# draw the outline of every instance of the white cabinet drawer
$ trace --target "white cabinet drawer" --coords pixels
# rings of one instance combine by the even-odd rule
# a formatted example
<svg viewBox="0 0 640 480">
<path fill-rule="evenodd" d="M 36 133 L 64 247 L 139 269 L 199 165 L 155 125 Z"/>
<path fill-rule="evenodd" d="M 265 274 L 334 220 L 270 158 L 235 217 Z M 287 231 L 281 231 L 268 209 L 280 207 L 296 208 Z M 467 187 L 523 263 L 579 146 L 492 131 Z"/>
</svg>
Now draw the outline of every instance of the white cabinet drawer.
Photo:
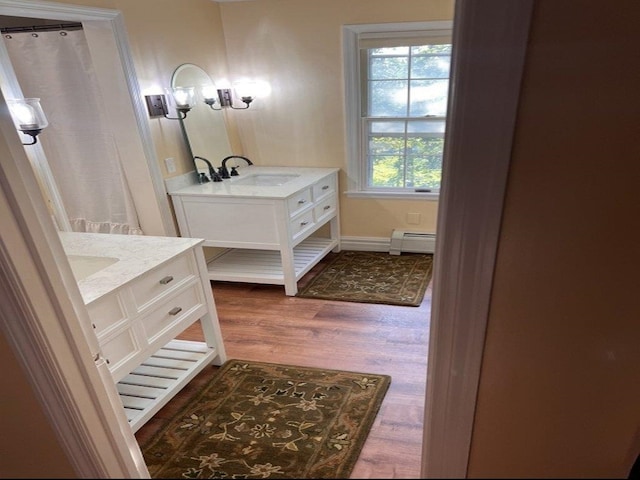
<svg viewBox="0 0 640 480">
<path fill-rule="evenodd" d="M 201 288 L 199 283 L 194 283 L 192 286 L 162 303 L 156 308 L 140 319 L 149 343 L 152 343 L 159 336 L 170 330 L 173 326 L 182 322 L 190 316 L 203 314 L 204 303 Z"/>
<path fill-rule="evenodd" d="M 337 199 L 336 195 L 332 195 L 332 196 L 323 200 L 319 201 L 317 205 L 314 208 L 314 221 L 319 222 L 323 220 L 328 216 L 332 215 L 336 212 L 337 204 Z"/>
<path fill-rule="evenodd" d="M 188 280 L 194 277 L 194 268 L 192 264 L 190 255 L 181 255 L 170 262 L 151 271 L 140 278 L 132 285 L 131 290 L 138 311 L 142 311 L 146 307 L 161 296 L 169 294 L 174 289 Z"/>
<path fill-rule="evenodd" d="M 329 176 L 313 185 L 312 189 L 313 191 L 313 196 L 314 202 L 328 195 L 332 194 L 336 191 L 335 178 L 335 174 L 330 176 Z"/>
<path fill-rule="evenodd" d="M 120 300 L 120 296 L 116 294 L 104 296 L 87 306 L 92 325 L 98 338 L 121 325 L 127 318 L 124 308 Z"/>
<path fill-rule="evenodd" d="M 297 214 L 305 209 L 311 204 L 312 198 L 312 191 L 310 187 L 300 191 L 291 197 L 287 199 L 288 209 L 290 217 L 293 217 Z"/>
<path fill-rule="evenodd" d="M 313 212 L 314 211 L 310 210 L 299 215 L 292 219 L 290 223 L 291 235 L 294 240 L 300 235 L 313 226 L 314 222 L 313 216 Z"/>
<path fill-rule="evenodd" d="M 124 362 L 135 356 L 140 349 L 140 347 L 131 328 L 127 328 L 105 341 L 101 341 L 101 345 L 102 355 L 108 363 L 109 368 L 112 373 L 115 370 Z"/>
</svg>

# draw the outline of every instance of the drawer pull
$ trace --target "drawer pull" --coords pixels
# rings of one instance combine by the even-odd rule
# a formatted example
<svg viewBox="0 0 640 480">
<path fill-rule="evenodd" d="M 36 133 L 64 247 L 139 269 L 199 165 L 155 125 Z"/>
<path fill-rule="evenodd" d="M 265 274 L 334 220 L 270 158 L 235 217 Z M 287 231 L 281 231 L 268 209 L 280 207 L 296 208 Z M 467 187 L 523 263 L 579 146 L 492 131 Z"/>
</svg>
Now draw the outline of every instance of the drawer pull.
<svg viewBox="0 0 640 480">
<path fill-rule="evenodd" d="M 322 190 L 325 190 L 329 189 L 329 185 L 324 185 L 322 188 Z"/>
<path fill-rule="evenodd" d="M 160 284 L 165 285 L 173 281 L 174 277 L 169 275 L 163 278 L 159 281 Z"/>
<path fill-rule="evenodd" d="M 329 210 L 331 207 L 330 205 L 326 205 L 323 209 L 325 210 Z"/>
<path fill-rule="evenodd" d="M 302 200 L 298 200 L 298 204 L 302 204 L 306 203 L 306 200 L 304 199 L 300 199 Z"/>
<path fill-rule="evenodd" d="M 180 307 L 174 307 L 168 312 L 170 316 L 171 315 L 174 316 L 181 312 L 182 310 L 182 308 Z"/>
<path fill-rule="evenodd" d="M 299 224 L 302 226 L 304 226 L 308 224 L 309 223 L 308 221 L 304 221 Z"/>
</svg>

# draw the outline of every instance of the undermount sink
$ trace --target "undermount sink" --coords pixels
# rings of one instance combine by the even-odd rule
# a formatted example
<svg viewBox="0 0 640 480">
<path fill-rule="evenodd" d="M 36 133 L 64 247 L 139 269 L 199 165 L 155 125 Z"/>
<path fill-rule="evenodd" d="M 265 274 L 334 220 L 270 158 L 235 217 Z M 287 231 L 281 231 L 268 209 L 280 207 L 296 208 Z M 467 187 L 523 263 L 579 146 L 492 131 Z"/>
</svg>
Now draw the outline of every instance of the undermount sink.
<svg viewBox="0 0 640 480">
<path fill-rule="evenodd" d="M 68 255 L 67 257 L 76 281 L 80 281 L 98 272 L 119 261 L 119 258 L 82 255 Z"/>
<path fill-rule="evenodd" d="M 234 180 L 233 184 L 238 185 L 267 186 L 277 186 L 282 185 L 300 176 L 296 174 L 249 174 L 251 175 Z"/>
</svg>

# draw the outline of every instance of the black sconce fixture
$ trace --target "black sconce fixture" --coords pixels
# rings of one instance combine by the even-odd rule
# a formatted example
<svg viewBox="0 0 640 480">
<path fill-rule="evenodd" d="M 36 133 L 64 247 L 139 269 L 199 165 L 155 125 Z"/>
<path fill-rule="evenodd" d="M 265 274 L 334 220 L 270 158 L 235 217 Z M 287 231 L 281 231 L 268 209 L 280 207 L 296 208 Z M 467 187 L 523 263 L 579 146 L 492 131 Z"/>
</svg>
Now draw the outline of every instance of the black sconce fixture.
<svg viewBox="0 0 640 480">
<path fill-rule="evenodd" d="M 166 96 L 161 94 L 155 95 L 146 95 L 145 98 L 149 115 L 151 117 L 163 116 L 168 119 L 175 120 L 181 120 L 186 118 L 187 114 L 195 104 L 195 87 L 176 87 L 170 90 L 170 98 L 174 107 L 178 113 L 178 117 L 169 117 Z"/>
<path fill-rule="evenodd" d="M 23 145 L 32 145 L 37 143 L 37 135 L 49 124 L 42 109 L 39 98 L 25 98 L 23 99 L 7 99 L 7 104 L 9 108 L 12 118 L 17 129 L 23 133 L 32 137 L 33 141 L 29 143 L 23 143 Z"/>
<path fill-rule="evenodd" d="M 228 88 L 220 89 L 216 89 L 214 85 L 210 85 L 203 87 L 202 92 L 205 103 L 215 110 L 221 110 L 224 108 L 241 109 L 245 109 L 249 108 L 250 104 L 254 99 L 255 95 L 253 91 L 254 88 L 252 83 L 247 82 L 245 83 L 239 83 L 235 85 L 234 89 L 245 105 L 244 107 L 237 107 L 233 105 L 233 96 L 232 89 Z M 219 106 L 216 108 L 215 104 L 219 102 Z"/>
</svg>

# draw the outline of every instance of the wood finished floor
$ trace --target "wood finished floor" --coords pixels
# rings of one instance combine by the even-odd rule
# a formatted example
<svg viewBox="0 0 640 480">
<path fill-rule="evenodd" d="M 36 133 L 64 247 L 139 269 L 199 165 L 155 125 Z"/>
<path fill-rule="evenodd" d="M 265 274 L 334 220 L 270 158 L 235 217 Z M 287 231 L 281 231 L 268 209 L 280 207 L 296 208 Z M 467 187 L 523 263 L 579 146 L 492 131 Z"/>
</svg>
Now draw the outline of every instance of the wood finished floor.
<svg viewBox="0 0 640 480">
<path fill-rule="evenodd" d="M 407 307 L 309 299 L 285 296 L 283 286 L 238 283 L 212 282 L 212 288 L 228 358 L 391 375 L 392 379 L 390 387 L 350 478 L 420 478 L 421 451 L 429 326 L 432 286 L 428 287 L 420 307 Z M 179 409 L 199 387 L 208 381 L 218 368 L 212 367 L 204 370 L 135 434 L 140 443 L 152 437 L 159 427 Z M 178 338 L 191 340 L 203 340 L 200 324 L 196 322 Z M 329 255 L 298 283 L 303 286 L 333 254 Z"/>
</svg>

